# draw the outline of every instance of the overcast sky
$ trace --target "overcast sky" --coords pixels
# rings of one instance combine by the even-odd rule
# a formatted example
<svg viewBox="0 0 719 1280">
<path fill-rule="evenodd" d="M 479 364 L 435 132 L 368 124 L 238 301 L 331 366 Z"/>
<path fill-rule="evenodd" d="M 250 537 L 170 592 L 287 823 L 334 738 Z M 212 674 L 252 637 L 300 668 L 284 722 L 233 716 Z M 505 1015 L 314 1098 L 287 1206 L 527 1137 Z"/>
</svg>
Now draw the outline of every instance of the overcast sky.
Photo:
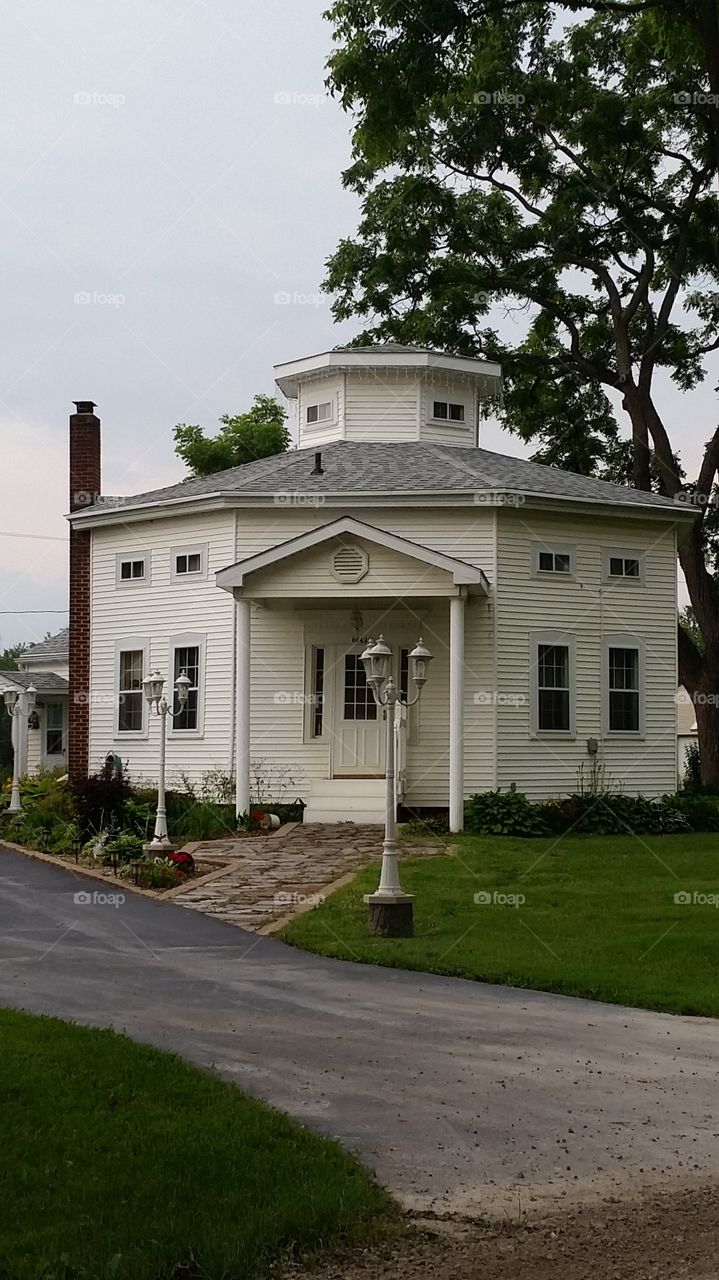
<svg viewBox="0 0 719 1280">
<path fill-rule="evenodd" d="M 355 325 L 333 326 L 327 299 L 318 293 L 325 258 L 356 223 L 356 202 L 341 187 L 340 174 L 349 157 L 349 123 L 322 88 L 331 32 L 321 16 L 325 0 L 70 0 L 4 0 L 0 7 L 0 65 L 3 105 L 0 123 L 0 233 L 2 240 L 2 340 L 0 344 L 0 437 L 3 481 L 0 526 L 0 648 L 17 641 L 33 642 L 66 622 L 67 592 L 67 418 L 74 399 L 94 399 L 103 422 L 103 489 L 110 493 L 133 493 L 176 481 L 185 471 L 173 454 L 172 429 L 177 421 L 197 422 L 214 431 L 220 413 L 244 411 L 257 391 L 273 392 L 272 364 L 322 350 L 354 335 Z M 681 426 L 692 465 L 699 441 L 714 424 L 708 389 L 689 414 L 675 392 L 664 405 L 670 426 Z M 482 434 L 485 446 L 519 454 L 522 446 L 491 423 Z M 7 536 L 8 532 L 49 536 L 57 541 Z"/>
</svg>

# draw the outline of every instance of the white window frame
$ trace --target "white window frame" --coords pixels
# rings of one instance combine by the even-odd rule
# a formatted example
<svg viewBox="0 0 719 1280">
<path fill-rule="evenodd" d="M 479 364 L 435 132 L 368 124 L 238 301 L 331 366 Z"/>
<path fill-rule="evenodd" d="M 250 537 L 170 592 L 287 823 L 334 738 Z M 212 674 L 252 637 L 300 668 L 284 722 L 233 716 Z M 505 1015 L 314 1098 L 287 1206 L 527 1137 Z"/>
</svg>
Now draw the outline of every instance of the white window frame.
<svg viewBox="0 0 719 1280">
<path fill-rule="evenodd" d="M 334 649 L 332 645 L 321 642 L 307 641 L 305 645 L 305 664 L 303 732 L 303 742 L 308 743 L 327 743 L 329 739 L 329 716 L 331 705 L 328 678 L 334 671 Z M 322 722 L 322 734 L 314 734 L 315 705 L 313 701 L 315 677 L 315 654 L 318 649 L 324 650 Z"/>
<path fill-rule="evenodd" d="M 442 394 L 436 395 L 430 391 L 430 411 L 428 416 L 431 423 L 457 427 L 466 428 L 468 424 L 470 407 L 464 399 L 450 397 Z M 447 404 L 448 417 L 435 417 L 435 403 Z M 461 406 L 463 414 L 461 419 L 449 417 L 449 405 Z"/>
<path fill-rule="evenodd" d="M 303 431 L 319 431 L 337 423 L 337 395 L 331 395 L 326 399 L 317 399 L 303 405 L 304 414 L 304 421 L 302 425 Z M 325 405 L 329 405 L 330 412 L 328 417 L 311 422 L 307 419 L 310 408 L 320 408 Z"/>
<path fill-rule="evenodd" d="M 170 576 L 172 581 L 184 582 L 189 581 L 202 581 L 207 579 L 208 571 L 208 542 L 174 546 L 170 548 Z M 177 572 L 177 557 L 182 556 L 199 555 L 201 566 L 199 571 L 193 571 Z"/>
<path fill-rule="evenodd" d="M 626 583 L 636 587 L 645 585 L 645 558 L 646 552 L 622 547 L 603 546 L 603 582 L 612 584 Z M 639 566 L 639 576 L 615 575 L 610 575 L 610 561 L 614 558 L 638 560 Z"/>
<path fill-rule="evenodd" d="M 40 718 L 41 730 L 41 745 L 40 756 L 43 766 L 49 757 L 67 757 L 68 718 L 66 701 L 60 698 L 44 697 L 42 711 Z M 59 753 L 48 753 L 47 748 L 47 737 L 50 727 L 48 723 L 48 713 L 51 708 L 59 708 L 61 722 L 60 727 L 62 748 Z"/>
<path fill-rule="evenodd" d="M 554 631 L 530 632 L 530 733 L 532 737 L 550 740 L 569 740 L 576 738 L 576 636 L 572 633 Z M 569 729 L 539 729 L 539 715 L 538 650 L 540 645 L 564 646 L 569 652 Z"/>
<path fill-rule="evenodd" d="M 122 652 L 142 650 L 143 656 L 143 680 L 150 671 L 150 642 L 146 637 L 128 636 L 115 641 L 115 654 L 113 696 L 114 707 L 113 738 L 122 741 L 139 741 L 148 739 L 149 722 L 147 701 L 142 690 L 142 730 L 121 730 L 119 726 L 120 706 L 120 656 Z"/>
<path fill-rule="evenodd" d="M 642 639 L 630 633 L 615 633 L 603 637 L 602 676 L 602 708 L 603 736 L 612 739 L 642 739 L 646 736 L 645 679 L 645 648 Z M 610 728 L 609 651 L 615 648 L 632 649 L 638 652 L 638 689 L 639 727 L 635 730 Z"/>
<path fill-rule="evenodd" d="M 116 557 L 116 587 L 124 589 L 142 587 L 151 585 L 151 556 L 149 550 L 132 552 L 117 552 Z M 130 562 L 144 562 L 144 575 L 140 578 L 121 578 L 121 565 Z"/>
<path fill-rule="evenodd" d="M 531 545 L 531 572 L 533 577 L 563 581 L 574 580 L 576 573 L 576 545 L 563 543 L 534 541 Z M 565 572 L 554 569 L 550 570 L 540 568 L 540 557 L 542 553 L 548 553 L 554 556 L 560 555 L 569 556 L 569 571 Z"/>
<path fill-rule="evenodd" d="M 200 739 L 204 737 L 205 692 L 206 668 L 206 633 L 181 633 L 170 637 L 168 653 L 166 696 L 171 708 L 174 704 L 175 664 L 175 653 L 177 649 L 185 647 L 197 647 L 199 651 L 198 658 L 198 690 L 197 727 L 192 729 L 175 728 L 173 717 L 168 715 L 167 728 L 169 738 L 182 740 L 189 739 Z"/>
</svg>

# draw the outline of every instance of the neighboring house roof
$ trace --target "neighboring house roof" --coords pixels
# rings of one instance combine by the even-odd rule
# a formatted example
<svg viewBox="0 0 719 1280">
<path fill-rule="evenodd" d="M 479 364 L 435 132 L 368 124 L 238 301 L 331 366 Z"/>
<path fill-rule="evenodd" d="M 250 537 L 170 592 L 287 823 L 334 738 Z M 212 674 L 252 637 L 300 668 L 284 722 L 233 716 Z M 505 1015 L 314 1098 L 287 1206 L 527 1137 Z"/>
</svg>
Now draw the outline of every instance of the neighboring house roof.
<svg viewBox="0 0 719 1280">
<path fill-rule="evenodd" d="M 129 497 L 107 498 L 72 515 L 72 520 L 80 522 L 100 516 L 117 519 L 123 510 L 160 507 L 211 498 L 235 498 L 250 502 L 285 501 L 313 495 L 343 499 L 389 497 L 461 497 L 478 505 L 491 504 L 495 495 L 619 507 L 685 518 L 696 514 L 691 506 L 660 496 L 482 449 L 415 442 L 409 443 L 336 441 L 318 448 L 295 450 L 203 477 L 191 477 L 177 484 Z M 321 452 L 322 475 L 313 474 L 314 452 Z"/>
<path fill-rule="evenodd" d="M 677 697 L 677 732 L 679 736 L 684 736 L 697 733 L 696 712 L 690 695 L 684 686 L 680 684 Z"/>
<path fill-rule="evenodd" d="M 217 585 L 228 590 L 243 585 L 246 576 L 337 537 L 347 534 L 353 535 L 446 571 L 451 574 L 454 585 L 476 585 L 487 591 L 489 584 L 483 571 L 459 559 L 425 547 L 413 541 L 386 532 L 353 517 L 345 516 L 251 556 L 224 569 L 217 574 Z"/>
<path fill-rule="evenodd" d="M 30 685 L 34 685 L 38 693 L 55 693 L 59 694 L 68 692 L 68 683 L 67 679 L 53 672 L 36 671 L 32 672 L 12 670 L 0 670 L 0 691 L 9 685 L 13 684 L 26 690 Z"/>
<path fill-rule="evenodd" d="M 18 660 L 24 663 L 37 658 L 48 659 L 52 658 L 67 659 L 69 652 L 69 627 L 66 627 L 54 635 L 30 647 L 21 654 Z"/>
</svg>

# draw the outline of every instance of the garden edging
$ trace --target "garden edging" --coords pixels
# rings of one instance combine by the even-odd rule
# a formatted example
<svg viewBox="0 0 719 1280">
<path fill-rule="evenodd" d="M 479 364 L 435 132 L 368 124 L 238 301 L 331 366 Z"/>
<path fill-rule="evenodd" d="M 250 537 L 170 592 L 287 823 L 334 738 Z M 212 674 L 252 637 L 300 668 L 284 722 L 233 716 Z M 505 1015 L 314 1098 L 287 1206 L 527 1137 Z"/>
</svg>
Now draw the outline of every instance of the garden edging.
<svg viewBox="0 0 719 1280">
<path fill-rule="evenodd" d="M 160 901 L 176 896 L 190 887 L 197 887 L 226 873 L 233 868 L 231 864 L 215 869 L 203 876 L 190 878 L 184 883 L 164 892 L 142 887 L 131 881 L 123 880 L 117 877 L 109 877 L 101 872 L 79 864 L 70 864 L 66 859 L 22 846 L 4 838 L 0 838 L 0 849 L 5 848 L 24 855 L 32 859 L 38 860 L 107 885 L 114 885 L 125 891 L 125 890 Z"/>
</svg>

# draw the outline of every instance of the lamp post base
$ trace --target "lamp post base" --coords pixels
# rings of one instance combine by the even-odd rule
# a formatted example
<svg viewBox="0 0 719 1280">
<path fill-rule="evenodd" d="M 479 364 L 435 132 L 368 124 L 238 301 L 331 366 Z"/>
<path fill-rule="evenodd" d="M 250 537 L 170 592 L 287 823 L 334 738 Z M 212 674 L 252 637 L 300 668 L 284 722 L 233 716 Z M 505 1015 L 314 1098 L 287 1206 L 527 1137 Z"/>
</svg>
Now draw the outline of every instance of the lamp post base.
<svg viewBox="0 0 719 1280">
<path fill-rule="evenodd" d="M 376 893 L 363 896 L 368 906 L 368 925 L 370 933 L 382 937 L 413 937 L 413 911 L 414 895 L 400 893 L 392 895 Z"/>
</svg>

